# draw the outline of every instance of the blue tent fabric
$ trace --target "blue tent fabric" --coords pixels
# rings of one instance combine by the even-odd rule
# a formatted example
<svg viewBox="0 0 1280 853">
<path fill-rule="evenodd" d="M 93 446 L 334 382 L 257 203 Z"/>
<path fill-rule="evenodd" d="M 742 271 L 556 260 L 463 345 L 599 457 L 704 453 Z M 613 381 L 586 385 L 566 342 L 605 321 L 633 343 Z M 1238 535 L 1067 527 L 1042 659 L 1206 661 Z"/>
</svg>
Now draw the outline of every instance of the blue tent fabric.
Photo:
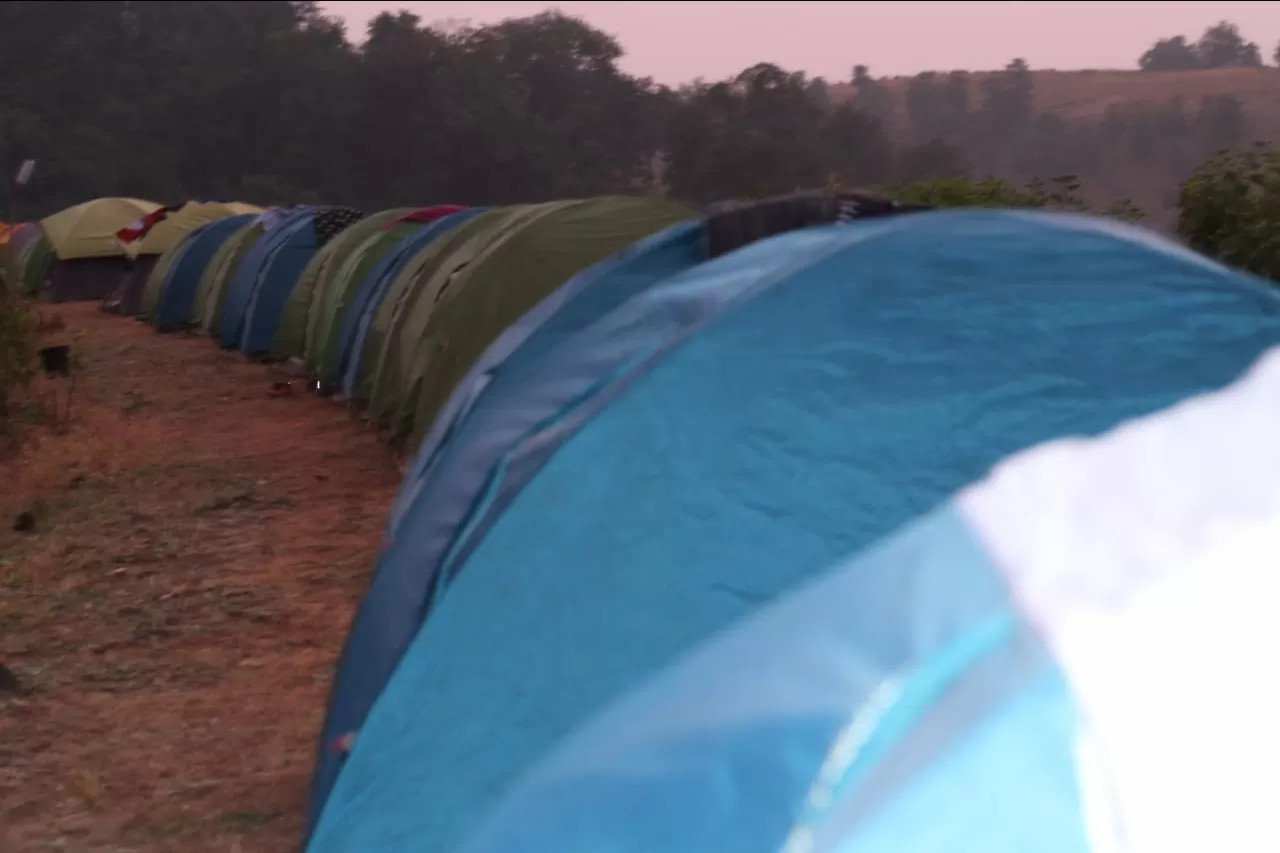
<svg viewBox="0 0 1280 853">
<path fill-rule="evenodd" d="M 236 273 L 218 328 L 219 342 L 224 348 L 237 347 L 248 356 L 257 356 L 269 352 L 290 293 L 305 267 L 318 250 L 338 233 L 364 215 L 351 208 L 327 207 L 304 210 L 286 217 L 268 231 L 248 253 Z"/>
<path fill-rule="evenodd" d="M 240 333 L 234 343 L 245 355 L 256 356 L 269 352 L 290 294 L 304 269 L 322 245 L 314 227 L 315 217 L 303 219 L 294 224 L 281 227 L 281 231 L 258 278 L 252 297 L 248 303 Z"/>
<path fill-rule="evenodd" d="M 624 251 L 593 266 L 570 279 L 499 336 L 459 385 L 418 450 L 390 512 L 389 531 L 393 536 L 405 510 L 416 501 L 423 479 L 440 455 L 443 447 L 460 432 L 459 422 L 470 417 L 477 404 L 491 410 L 496 401 L 523 387 L 528 370 L 549 352 L 635 296 L 666 279 L 690 269 L 704 260 L 701 222 L 694 221 L 675 225 L 641 240 Z M 470 432 L 484 432 L 483 426 Z"/>
<path fill-rule="evenodd" d="M 932 810 L 910 816 L 927 826 L 956 811 L 946 800 L 960 800 L 967 814 L 945 824 L 951 844 L 937 849 L 1079 851 L 1079 801 L 1070 787 L 1072 706 L 1052 655 L 1022 619 L 989 556 L 958 513 L 949 508 L 936 512 L 713 641 L 577 732 L 535 769 L 461 848 L 468 853 L 508 853 L 664 850 L 674 853 L 721 850 L 767 853 L 783 850 L 796 826 L 821 827 L 834 816 L 810 803 L 839 801 L 841 813 L 875 811 L 888 791 L 945 760 L 982 724 L 1002 715 L 996 738 L 982 742 L 984 783 L 1002 790 L 1002 797 L 970 803 L 958 785 L 927 801 Z M 865 720 L 852 767 L 835 764 L 842 743 L 856 739 L 852 723 L 864 708 L 884 709 L 874 728 Z M 364 850 L 396 849 L 378 838 Z M 1033 785 L 1047 772 L 1048 792 Z M 954 783 L 955 770 L 941 774 Z"/>
<path fill-rule="evenodd" d="M 1280 702 L 1266 677 L 1278 632 L 1272 613 L 1276 583 L 1270 563 L 1279 529 L 1280 454 L 1271 440 L 1280 424 L 1280 351 L 1272 349 L 1246 377 L 1223 391 L 1134 422 L 1096 440 L 1054 443 L 1015 457 L 942 508 L 691 654 L 568 738 L 479 824 L 459 853 L 706 851 L 850 853 L 947 853 L 959 849 L 1001 853 L 1228 848 L 1274 849 L 1280 842 L 1264 784 L 1280 753 L 1274 725 Z M 1171 775 L 1165 755 L 1177 745 L 1179 770 Z"/>
<path fill-rule="evenodd" d="M 527 365 L 633 296 L 671 276 L 695 266 L 702 258 L 702 232 L 697 223 L 684 223 L 654 234 L 613 258 L 606 259 L 571 278 L 500 336 L 462 380 L 419 450 L 397 498 L 396 507 L 414 505 L 417 518 L 429 515 L 428 501 L 415 501 L 422 481 L 447 436 L 468 442 L 451 455 L 463 466 L 492 465 L 494 445 L 474 441 L 491 433 L 485 424 L 454 431 L 445 426 L 471 414 L 470 404 L 483 401 L 486 414 L 474 416 L 502 419 L 510 392 L 518 395 Z M 327 746 L 337 735 L 359 728 L 402 654 L 417 633 L 434 589 L 435 569 L 445 543 L 408 538 L 394 544 L 382 554 L 354 622 L 338 668 L 332 700 L 322 732 L 310 798 L 310 816 L 313 824 L 339 772 L 339 759 Z M 400 513 L 393 509 L 387 537 L 394 541 Z M 453 520 L 464 505 L 444 505 L 444 516 Z M 480 481 L 468 480 L 473 491 Z"/>
<path fill-rule="evenodd" d="M 608 702 L 726 626 L 934 507 L 1012 452 L 1066 435 L 1092 434 L 1230 381 L 1280 335 L 1280 301 L 1264 286 L 1137 229 L 1080 217 L 992 211 L 930 213 L 794 232 L 754 244 L 653 285 L 533 359 L 506 399 L 509 422 L 475 418 L 456 424 L 478 434 L 460 447 L 492 446 L 443 478 L 411 503 L 433 494 L 472 496 L 460 520 L 401 519 L 390 548 L 421 539 L 447 542 L 439 563 L 422 565 L 424 580 L 441 594 L 368 715 L 324 809 L 309 848 L 313 851 L 447 849 L 541 756 Z M 360 662 L 379 669 L 399 653 L 397 632 L 382 648 L 371 634 Z M 344 701 L 340 679 L 331 707 Z"/>
<path fill-rule="evenodd" d="M 201 276 L 216 252 L 233 233 L 254 218 L 254 214 L 241 214 L 206 223 L 193 231 L 186 239 L 180 256 L 170 268 L 162 287 L 153 322 L 160 331 L 168 331 L 189 325 L 192 321 L 194 302 Z"/>
<path fill-rule="evenodd" d="M 341 320 L 339 335 L 339 356 L 335 373 L 340 378 L 342 394 L 350 397 L 353 392 L 369 324 L 379 307 L 385 291 L 419 250 L 438 237 L 489 208 L 472 208 L 441 217 L 408 234 L 373 266 L 359 285 Z"/>
<path fill-rule="evenodd" d="M 227 291 L 217 325 L 217 338 L 219 345 L 225 348 L 234 348 L 241 342 L 245 327 L 245 321 L 262 287 L 268 283 L 264 279 L 272 273 L 271 267 L 280 249 L 292 242 L 304 245 L 315 243 L 314 231 L 309 236 L 305 229 L 311 224 L 316 212 L 313 208 L 285 211 L 278 219 L 270 221 L 270 227 L 254 244 L 241 260 L 227 286 Z M 281 276 L 273 276 L 274 280 L 269 283 L 269 290 L 291 286 L 292 282 L 284 282 Z"/>
</svg>

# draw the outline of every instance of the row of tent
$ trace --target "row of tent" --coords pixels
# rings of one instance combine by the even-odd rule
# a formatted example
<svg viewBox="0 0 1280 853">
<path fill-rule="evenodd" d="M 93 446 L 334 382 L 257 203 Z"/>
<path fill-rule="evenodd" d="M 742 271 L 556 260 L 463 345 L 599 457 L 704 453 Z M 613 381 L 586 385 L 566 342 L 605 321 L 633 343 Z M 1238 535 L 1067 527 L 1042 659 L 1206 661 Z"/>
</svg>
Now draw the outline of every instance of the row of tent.
<svg viewBox="0 0 1280 853">
<path fill-rule="evenodd" d="M 951 853 L 1087 852 L 1279 846 L 1266 779 L 1280 754 L 1277 695 L 1264 676 L 1276 637 L 1271 559 L 1280 527 L 1280 353 L 1280 298 L 1270 285 L 1224 268 L 1157 235 L 1110 220 L 1024 211 L 923 211 L 857 196 L 815 194 L 719 208 L 700 217 L 666 201 L 614 198 L 488 210 L 429 208 L 368 215 L 315 208 L 228 217 L 193 230 L 155 262 L 134 309 L 162 329 L 203 326 L 227 347 L 302 360 L 318 381 L 376 410 L 382 381 L 423 437 L 391 509 L 382 546 L 338 665 L 316 756 L 305 842 L 308 853 L 596 853 Z"/>
<path fill-rule="evenodd" d="M 597 853 L 952 853 L 1156 851 L 1227 844 L 1265 850 L 1280 842 L 1270 811 L 1280 703 L 1265 676 L 1277 636 L 1271 561 L 1280 527 L 1280 353 L 1237 387 L 1233 384 L 1280 339 L 1280 297 L 1272 285 L 1226 269 L 1152 233 L 1105 219 L 1016 211 L 910 211 L 807 197 L 732 208 L 672 225 L 571 276 L 475 351 L 417 452 L 390 513 L 383 546 L 339 663 L 317 756 L 308 826 L 308 853 Z M 520 288 L 525 269 L 513 265 L 502 284 Z"/>
<path fill-rule="evenodd" d="M 127 223 L 161 208 L 135 199 L 97 199 L 17 230 L 9 248 L 10 270 L 25 292 L 54 300 L 102 299 L 105 310 L 143 318 L 164 332 L 195 328 L 251 357 L 299 361 L 321 391 L 336 393 L 399 437 L 417 441 L 472 360 L 508 325 L 569 277 L 640 239 L 691 216 L 689 208 L 663 199 L 613 197 L 494 208 L 467 208 L 449 205 L 397 209 L 368 214 L 342 207 L 306 206 L 261 210 L 228 203 L 191 203 L 173 208 L 130 249 L 116 237 Z"/>
<path fill-rule="evenodd" d="M 0 244 L 0 270 L 25 293 L 56 301 L 100 299 L 116 290 L 125 274 L 145 276 L 160 256 L 198 226 L 232 215 L 263 212 L 259 207 L 238 202 L 192 202 L 180 206 L 171 213 L 155 202 L 126 198 L 101 198 L 78 204 L 40 220 L 9 226 L 8 240 Z M 163 209 L 167 213 L 132 246 L 117 237 L 122 229 Z"/>
</svg>

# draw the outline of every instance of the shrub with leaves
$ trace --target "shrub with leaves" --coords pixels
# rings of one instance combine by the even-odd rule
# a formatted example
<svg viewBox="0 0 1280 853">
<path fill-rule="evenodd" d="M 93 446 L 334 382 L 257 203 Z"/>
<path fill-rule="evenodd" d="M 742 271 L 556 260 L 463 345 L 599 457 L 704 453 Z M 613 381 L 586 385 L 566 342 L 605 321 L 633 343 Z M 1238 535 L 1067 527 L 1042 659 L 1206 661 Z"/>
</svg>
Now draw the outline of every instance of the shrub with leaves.
<svg viewBox="0 0 1280 853">
<path fill-rule="evenodd" d="M 897 188 L 890 194 L 898 201 L 908 204 L 922 204 L 942 208 L 976 207 L 999 208 L 1029 208 L 1087 212 L 1093 209 L 1079 196 L 1080 184 L 1075 176 L 1067 175 L 1045 181 L 1035 180 L 1022 187 L 993 177 L 976 180 L 958 177 L 915 182 Z M 1138 221 L 1146 215 L 1128 199 L 1124 199 L 1099 212 L 1128 221 Z"/>
<path fill-rule="evenodd" d="M 32 377 L 34 370 L 34 349 L 35 317 L 28 304 L 17 292 L 17 288 L 0 281 L 0 428 L 4 428 L 9 399 L 12 393 L 26 384 Z"/>
<path fill-rule="evenodd" d="M 1223 151 L 1198 169 L 1181 188 L 1179 198 L 1178 234 L 1192 247 L 1225 263 L 1280 282 L 1280 151 L 1266 144 L 1260 144 L 1247 151 Z"/>
</svg>

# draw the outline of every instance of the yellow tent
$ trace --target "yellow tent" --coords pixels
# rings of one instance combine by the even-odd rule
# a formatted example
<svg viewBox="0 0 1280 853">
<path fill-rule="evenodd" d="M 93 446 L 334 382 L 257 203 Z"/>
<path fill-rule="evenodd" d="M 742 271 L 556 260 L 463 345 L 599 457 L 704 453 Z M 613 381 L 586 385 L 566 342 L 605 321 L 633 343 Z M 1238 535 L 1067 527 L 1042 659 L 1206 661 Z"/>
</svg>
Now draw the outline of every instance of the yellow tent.
<svg viewBox="0 0 1280 853">
<path fill-rule="evenodd" d="M 205 223 L 240 214 L 261 214 L 262 208 L 239 202 L 189 202 L 180 209 L 172 213 L 151 228 L 143 240 L 131 247 L 122 247 L 121 251 L 131 255 L 160 255 L 176 245 L 186 234 Z"/>
<path fill-rule="evenodd" d="M 99 198 L 65 209 L 42 220 L 41 225 L 57 259 L 64 260 L 122 256 L 125 252 L 116 237 L 117 232 L 161 206 L 153 202 L 129 198 Z"/>
</svg>

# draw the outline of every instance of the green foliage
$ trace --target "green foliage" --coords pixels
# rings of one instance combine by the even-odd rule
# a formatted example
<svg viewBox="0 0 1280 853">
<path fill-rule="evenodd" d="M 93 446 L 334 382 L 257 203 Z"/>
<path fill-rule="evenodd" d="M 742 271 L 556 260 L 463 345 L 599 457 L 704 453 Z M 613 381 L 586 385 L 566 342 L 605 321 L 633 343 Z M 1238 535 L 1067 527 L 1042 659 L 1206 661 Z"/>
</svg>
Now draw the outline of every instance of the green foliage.
<svg viewBox="0 0 1280 853">
<path fill-rule="evenodd" d="M 27 303 L 18 293 L 16 287 L 9 286 L 0 278 L 0 431 L 5 427 L 5 414 L 10 395 L 29 381 L 33 374 L 34 364 L 34 350 L 35 318 Z"/>
<path fill-rule="evenodd" d="M 921 181 L 901 186 L 890 192 L 895 199 L 906 204 L 922 204 L 942 208 L 973 207 L 996 208 L 1026 208 L 1084 212 L 1092 210 L 1079 194 L 1080 184 L 1076 176 L 1067 175 L 1046 181 L 1034 180 L 1022 187 L 994 177 L 976 180 L 960 177 Z M 1099 212 L 1128 221 L 1143 219 L 1146 214 L 1128 199 L 1124 199 Z"/>
<path fill-rule="evenodd" d="M 138 2 L 130 0 L 0 3 L 0 218 L 35 218 L 95 196 L 124 195 L 173 202 L 191 198 L 234 198 L 263 203 L 340 202 L 370 210 L 445 202 L 489 205 L 651 190 L 694 202 L 775 194 L 831 182 L 841 186 L 889 185 L 968 174 L 1029 175 L 1082 174 L 1088 183 L 1168 208 L 1168 189 L 1220 146 L 1238 144 L 1251 104 L 1186 96 L 1184 122 L 1124 115 L 1062 117 L 1037 110 L 1035 74 L 1019 59 L 992 73 L 926 72 L 904 86 L 855 66 L 848 81 L 822 80 L 763 62 L 730 77 L 669 88 L 626 72 L 622 44 L 581 20 L 552 12 L 485 25 L 429 24 L 409 12 L 379 14 L 364 33 L 348 33 L 315 2 Z M 1180 49 L 1222 64 L 1252 61 L 1248 44 L 1227 25 Z M 8 180 L 28 157 L 39 162 L 31 183 L 18 189 Z M 1081 92 L 1084 101 L 1113 93 Z"/>
<path fill-rule="evenodd" d="M 1197 170 L 1181 189 L 1179 200 L 1178 233 L 1190 246 L 1223 262 L 1280 282 L 1280 150 L 1261 144 L 1247 151 L 1224 151 Z"/>
<path fill-rule="evenodd" d="M 1139 68 L 1144 71 L 1163 72 L 1235 67 L 1257 68 L 1263 65 L 1259 45 L 1246 40 L 1236 25 L 1226 20 L 1207 28 L 1197 43 L 1189 43 L 1183 35 L 1159 40 L 1139 58 Z"/>
</svg>

